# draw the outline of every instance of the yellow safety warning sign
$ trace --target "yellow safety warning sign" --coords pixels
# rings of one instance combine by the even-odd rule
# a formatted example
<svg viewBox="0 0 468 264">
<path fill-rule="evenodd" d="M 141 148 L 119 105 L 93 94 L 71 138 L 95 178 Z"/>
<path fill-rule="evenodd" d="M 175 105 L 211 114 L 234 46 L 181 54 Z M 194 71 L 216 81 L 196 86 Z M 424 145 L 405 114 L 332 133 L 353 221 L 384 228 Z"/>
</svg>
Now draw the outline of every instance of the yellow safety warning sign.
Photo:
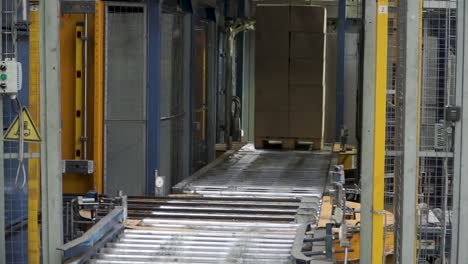
<svg viewBox="0 0 468 264">
<path fill-rule="evenodd" d="M 26 107 L 23 107 L 21 112 L 23 121 L 23 125 L 24 141 L 27 142 L 40 142 L 41 138 L 39 133 Z M 4 140 L 15 141 L 19 141 L 20 130 L 19 123 L 19 114 L 9 127 L 7 131 L 4 136 Z"/>
</svg>

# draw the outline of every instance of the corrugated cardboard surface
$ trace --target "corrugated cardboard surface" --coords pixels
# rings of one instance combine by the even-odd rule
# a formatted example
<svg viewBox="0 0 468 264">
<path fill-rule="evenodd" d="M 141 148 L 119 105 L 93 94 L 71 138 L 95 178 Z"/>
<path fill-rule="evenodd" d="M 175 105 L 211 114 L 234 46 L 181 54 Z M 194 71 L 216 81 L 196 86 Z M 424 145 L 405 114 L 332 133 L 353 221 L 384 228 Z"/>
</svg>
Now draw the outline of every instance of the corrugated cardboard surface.
<svg viewBox="0 0 468 264">
<path fill-rule="evenodd" d="M 289 52 L 290 48 L 289 47 L 290 43 L 289 42 L 289 32 L 285 31 L 260 31 L 257 28 L 255 44 L 256 48 L 256 57 L 279 57 L 288 59 L 290 55 Z"/>
<path fill-rule="evenodd" d="M 289 96 L 288 86 L 287 84 L 281 85 L 271 86 L 271 89 L 259 89 L 256 91 L 256 95 L 259 99 L 255 105 L 256 111 L 281 111 L 288 112 L 289 108 L 287 103 L 284 103 Z"/>
<path fill-rule="evenodd" d="M 323 78 L 324 71 L 323 62 L 318 60 L 302 59 L 290 59 L 290 63 L 289 80 L 290 85 L 323 85 Z"/>
<path fill-rule="evenodd" d="M 289 137 L 289 111 L 257 111 L 255 118 L 255 137 L 276 137 L 278 138 L 283 137 Z"/>
<path fill-rule="evenodd" d="M 320 7 L 308 6 L 290 6 L 290 23 L 289 30 L 292 32 L 299 31 L 299 32 L 322 33 L 326 33 L 326 9 Z"/>
<path fill-rule="evenodd" d="M 322 139 L 324 127 L 324 87 L 325 35 L 326 11 L 321 7 L 257 6 L 256 46 L 256 98 L 255 137 L 279 137 L 313 139 Z"/>
<path fill-rule="evenodd" d="M 290 130 L 290 134 L 300 138 L 310 138 L 321 139 L 323 131 L 322 119 L 323 117 L 323 108 L 324 106 L 322 96 L 323 98 L 322 86 L 304 85 L 300 86 L 290 85 L 289 90 L 289 106 L 290 112 L 289 118 Z"/>
<path fill-rule="evenodd" d="M 256 76 L 256 85 L 258 89 L 271 90 L 273 85 L 281 84 L 288 85 L 289 73 L 289 58 L 261 57 L 257 57 L 255 62 Z"/>
<path fill-rule="evenodd" d="M 289 123 L 290 129 L 289 133 L 295 136 L 292 136 L 296 138 L 313 139 L 323 139 L 322 135 L 323 127 L 320 122 L 316 121 L 322 117 L 321 112 L 301 111 L 296 111 L 294 112 L 290 112 L 289 119 Z"/>
<path fill-rule="evenodd" d="M 324 59 L 323 53 L 319 51 L 324 51 L 324 33 L 294 32 L 290 32 L 290 50 L 289 55 L 291 59 L 297 58 L 310 59 L 318 61 L 322 64 Z"/>
<path fill-rule="evenodd" d="M 290 6 L 286 5 L 278 5 L 274 6 L 256 6 L 256 31 L 273 31 L 277 32 L 281 31 L 285 32 L 289 32 L 290 14 Z"/>
</svg>

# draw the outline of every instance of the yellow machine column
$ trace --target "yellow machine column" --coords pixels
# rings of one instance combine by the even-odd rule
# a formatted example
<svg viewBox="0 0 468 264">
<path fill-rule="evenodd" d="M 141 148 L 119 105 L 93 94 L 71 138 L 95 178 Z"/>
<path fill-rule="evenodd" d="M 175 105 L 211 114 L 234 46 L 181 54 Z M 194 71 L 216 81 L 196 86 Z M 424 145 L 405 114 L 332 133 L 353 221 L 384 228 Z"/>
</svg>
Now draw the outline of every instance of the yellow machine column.
<svg viewBox="0 0 468 264">
<path fill-rule="evenodd" d="M 373 215 L 372 236 L 372 263 L 375 264 L 383 263 L 384 255 L 384 229 L 385 221 L 384 198 L 385 150 L 386 121 L 387 73 L 388 34 L 388 0 L 378 0 L 376 13 L 376 62 L 375 85 L 375 108 L 374 131 L 374 149 L 373 180 L 373 203 L 372 211 Z"/>
</svg>

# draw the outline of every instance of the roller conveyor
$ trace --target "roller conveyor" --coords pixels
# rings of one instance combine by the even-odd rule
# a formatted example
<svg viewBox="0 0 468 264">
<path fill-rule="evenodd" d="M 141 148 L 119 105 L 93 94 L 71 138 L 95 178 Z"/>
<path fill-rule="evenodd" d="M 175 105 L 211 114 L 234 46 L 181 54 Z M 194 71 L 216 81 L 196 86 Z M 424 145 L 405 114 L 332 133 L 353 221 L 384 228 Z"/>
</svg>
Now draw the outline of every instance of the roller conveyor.
<svg viewBox="0 0 468 264">
<path fill-rule="evenodd" d="M 190 221 L 173 220 L 169 221 L 144 221 L 142 226 L 146 229 L 126 229 L 115 242 L 109 243 L 95 256 L 91 263 L 112 263 L 112 261 L 125 261 L 117 263 L 289 263 L 293 244 L 297 233 L 299 224 L 281 224 L 242 222 Z"/>
<path fill-rule="evenodd" d="M 173 188 L 175 194 L 168 197 L 128 197 L 120 215 L 115 209 L 98 211 L 104 218 L 81 238 L 69 243 L 62 248 L 65 258 L 69 262 L 78 254 L 79 263 L 330 263 L 324 254 L 327 243 L 331 248 L 331 240 L 322 239 L 309 248 L 309 256 L 304 255 L 302 251 L 306 237 L 310 240 L 313 229 L 320 213 L 321 198 L 326 185 L 331 158 L 330 153 L 262 151 L 244 149 L 237 152 L 227 153 L 208 166 Z M 101 234 L 99 242 L 81 251 L 83 241 L 87 241 L 97 233 Z M 117 227 L 106 232 L 102 231 L 111 219 Z"/>
<path fill-rule="evenodd" d="M 328 171 L 332 157 L 330 152 L 282 151 L 255 150 L 249 145 L 236 152 L 228 152 L 209 165 L 185 180 L 176 185 L 173 190 L 178 193 L 194 193 L 206 196 L 241 196 L 264 197 L 299 197 L 310 196 L 321 197 L 327 182 Z"/>
</svg>

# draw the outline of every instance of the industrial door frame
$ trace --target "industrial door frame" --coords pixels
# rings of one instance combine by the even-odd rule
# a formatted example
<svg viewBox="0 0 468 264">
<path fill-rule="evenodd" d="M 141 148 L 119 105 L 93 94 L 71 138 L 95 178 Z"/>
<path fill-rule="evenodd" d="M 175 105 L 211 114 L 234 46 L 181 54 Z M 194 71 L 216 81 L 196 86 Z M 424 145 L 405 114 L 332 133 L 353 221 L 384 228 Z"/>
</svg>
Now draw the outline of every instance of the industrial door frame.
<svg viewBox="0 0 468 264">
<path fill-rule="evenodd" d="M 149 24 L 148 5 L 144 2 L 111 1 L 106 1 L 104 4 L 104 41 L 103 45 L 104 59 L 104 74 L 103 78 L 104 88 L 103 105 L 104 113 L 102 123 L 103 121 L 103 190 L 105 194 L 108 188 L 107 171 L 108 167 L 107 160 L 108 140 L 106 131 L 107 129 L 106 121 L 108 116 L 108 109 L 107 105 L 108 95 L 108 81 L 107 77 L 108 67 L 108 47 L 107 42 L 109 38 L 109 6 L 128 7 L 139 7 L 143 8 L 144 31 L 143 52 L 144 63 L 143 64 L 143 77 L 144 87 L 143 91 L 144 93 L 145 103 L 143 115 L 145 123 L 145 134 L 143 138 L 145 147 L 144 150 L 144 159 L 145 167 L 144 171 L 147 172 L 149 167 L 148 154 L 150 149 L 148 136 L 150 131 L 149 125 L 150 114 L 148 101 L 151 94 L 149 91 L 148 68 L 148 47 L 150 46 L 148 42 L 148 28 Z M 146 182 L 145 183 L 145 190 L 148 195 L 151 189 L 150 187 L 151 183 L 149 179 L 148 175 L 145 175 Z"/>
</svg>

